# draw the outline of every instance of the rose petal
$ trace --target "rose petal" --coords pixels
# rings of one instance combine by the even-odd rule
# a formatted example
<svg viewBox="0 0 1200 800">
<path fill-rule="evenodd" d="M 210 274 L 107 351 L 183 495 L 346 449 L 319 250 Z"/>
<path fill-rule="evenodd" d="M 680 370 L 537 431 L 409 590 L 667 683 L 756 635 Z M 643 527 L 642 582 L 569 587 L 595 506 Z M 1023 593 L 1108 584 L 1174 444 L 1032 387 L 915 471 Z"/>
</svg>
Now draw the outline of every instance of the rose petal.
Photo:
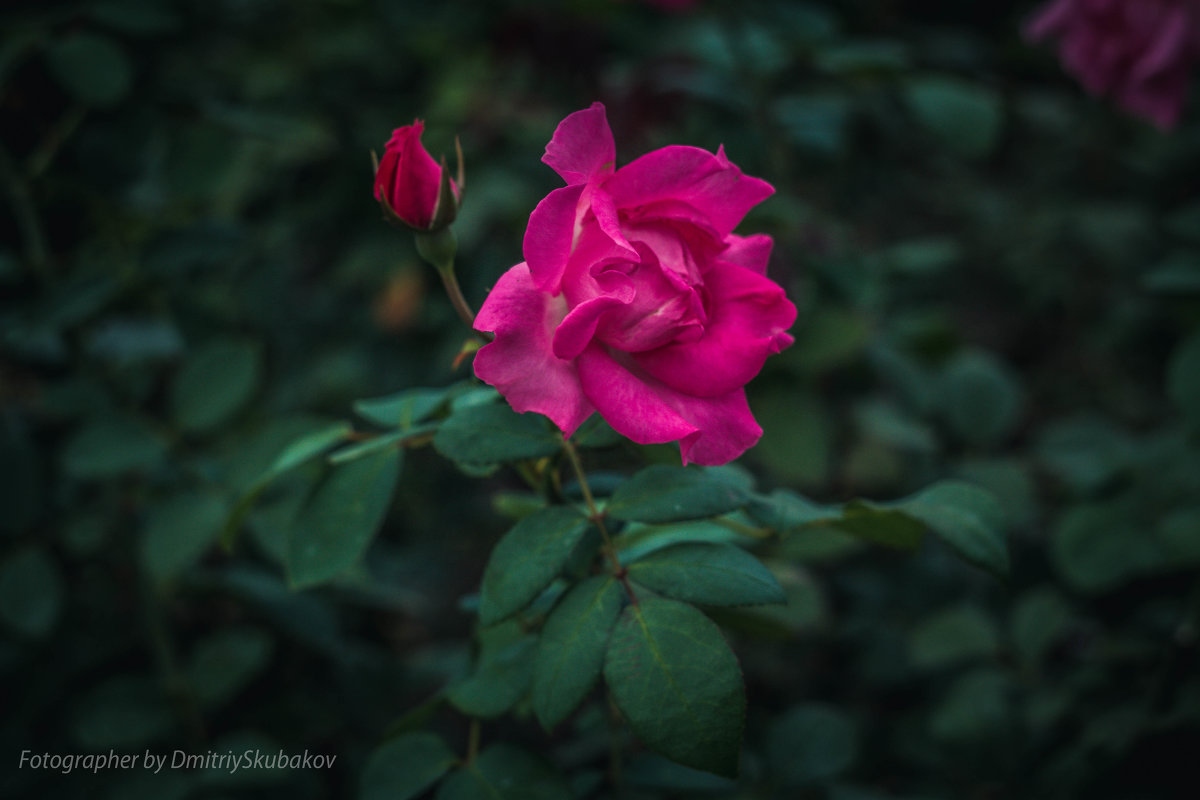
<svg viewBox="0 0 1200 800">
<path fill-rule="evenodd" d="M 615 361 L 603 347 L 593 343 L 579 355 L 575 362 L 584 393 L 606 421 L 618 432 L 634 441 L 642 444 L 663 443 L 678 440 L 698 430 L 678 415 L 651 387 L 658 382 L 636 376 Z"/>
<path fill-rule="evenodd" d="M 612 172 L 615 161 L 615 146 L 613 136 L 607 121 L 604 105 L 596 101 L 589 108 L 570 114 L 558 125 L 552 138 L 546 148 L 542 161 L 552 168 L 570 185 L 590 182 L 593 177 L 602 177 Z"/>
<path fill-rule="evenodd" d="M 576 306 L 570 310 L 554 332 L 552 347 L 554 354 L 560 359 L 571 360 L 580 354 L 591 342 L 604 313 L 610 309 L 626 304 L 632 299 L 633 291 L 631 287 L 629 291 L 620 296 L 607 295 L 595 297 Z"/>
<path fill-rule="evenodd" d="M 680 201 L 694 208 L 709 220 L 721 237 L 731 232 L 752 207 L 772 194 L 775 190 L 767 182 L 745 175 L 724 156 L 723 148 L 714 154 L 696 147 L 673 145 L 650 152 L 623 167 L 604 183 L 604 188 L 611 194 L 618 209 L 632 208 L 662 201 Z"/>
<path fill-rule="evenodd" d="M 766 275 L 769 259 L 773 244 L 771 236 L 764 234 L 756 234 L 746 237 L 730 234 L 726 239 L 728 246 L 719 256 L 719 260 L 725 263 L 736 265 L 749 269 L 761 275 Z"/>
<path fill-rule="evenodd" d="M 698 427 L 699 431 L 683 438 L 680 443 L 682 464 L 720 465 L 734 460 L 761 439 L 762 430 L 755 420 L 748 405 L 744 389 L 739 389 L 721 397 L 696 398 L 678 394 L 671 396 L 668 401 L 680 415 Z"/>
<path fill-rule="evenodd" d="M 1157 33 L 1150 48 L 1134 63 L 1131 71 L 1133 80 L 1145 80 L 1165 70 L 1178 66 L 1187 48 L 1190 29 L 1190 22 L 1188 10 L 1180 5 L 1166 10 L 1166 18 L 1159 21 Z"/>
<path fill-rule="evenodd" d="M 568 436 L 595 410 L 583 392 L 579 377 L 572 362 L 559 359 L 552 352 L 552 332 L 566 313 L 565 300 L 542 293 L 534 284 L 527 265 L 522 262 L 508 270 L 488 295 L 475 321 L 476 330 L 495 332 L 496 339 L 480 349 L 474 359 L 475 374 L 481 380 L 495 387 L 517 412 L 533 411 L 546 415 Z"/>
<path fill-rule="evenodd" d="M 1043 9 L 1028 21 L 1024 29 L 1024 35 L 1027 41 L 1037 41 L 1052 35 L 1061 34 L 1068 26 L 1071 18 L 1075 12 L 1075 0 L 1058 0 Z"/>
<path fill-rule="evenodd" d="M 709 297 L 708 320 L 703 337 L 696 342 L 673 344 L 633 355 L 636 362 L 653 376 L 672 388 L 688 395 L 703 397 L 717 397 L 741 388 L 760 371 L 767 357 L 791 343 L 791 337 L 784 331 L 794 323 L 797 311 L 780 286 L 751 270 L 730 265 L 718 265 L 705 275 L 705 287 Z"/>
<path fill-rule="evenodd" d="M 418 119 L 412 125 L 395 129 L 387 145 L 376 176 L 375 191 L 377 199 L 385 199 L 398 217 L 415 228 L 426 228 L 432 220 L 441 178 L 441 168 L 420 142 L 424 122 Z"/>
<path fill-rule="evenodd" d="M 531 275 L 537 287 L 551 294 L 557 294 L 560 290 L 562 278 L 575 241 L 583 185 L 573 185 L 554 190 L 539 203 L 531 214 L 523 242 L 523 253 Z"/>
</svg>

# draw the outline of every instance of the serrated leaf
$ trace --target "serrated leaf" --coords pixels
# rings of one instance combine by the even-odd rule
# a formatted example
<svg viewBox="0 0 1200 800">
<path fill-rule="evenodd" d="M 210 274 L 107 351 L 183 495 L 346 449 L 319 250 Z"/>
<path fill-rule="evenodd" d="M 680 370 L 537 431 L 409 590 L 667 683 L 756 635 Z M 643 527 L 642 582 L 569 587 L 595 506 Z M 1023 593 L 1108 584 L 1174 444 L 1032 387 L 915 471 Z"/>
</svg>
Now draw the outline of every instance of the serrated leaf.
<svg viewBox="0 0 1200 800">
<path fill-rule="evenodd" d="M 442 424 L 434 439 L 434 448 L 444 456 L 462 464 L 483 465 L 549 456 L 562 451 L 562 438 L 545 417 L 535 413 L 517 414 L 507 404 L 488 403 L 457 408 Z"/>
<path fill-rule="evenodd" d="M 641 470 L 619 486 L 613 494 L 607 507 L 607 514 L 619 520 L 655 523 L 700 519 L 734 511 L 746 503 L 749 496 L 743 489 L 698 470 L 662 465 L 654 465 Z"/>
<path fill-rule="evenodd" d="M 534 667 L 532 697 L 534 710 L 543 727 L 550 730 L 564 720 L 591 690 L 601 672 L 609 636 L 621 610 L 623 589 L 611 576 L 597 575 L 584 580 L 569 591 L 552 611 L 544 624 L 538 646 Z"/>
<path fill-rule="evenodd" d="M 415 732 L 399 736 L 383 743 L 372 752 L 362 772 L 359 800 L 409 800 L 418 796 L 440 779 L 459 759 L 437 734 L 426 732 Z"/>
<path fill-rule="evenodd" d="M 637 583 L 665 596 L 699 604 L 721 606 L 754 605 L 786 602 L 785 593 L 769 570 L 756 558 L 740 548 L 730 544 L 708 543 L 683 543 L 655 552 L 628 567 L 629 578 Z"/>
<path fill-rule="evenodd" d="M 654 552 L 685 542 L 705 542 L 732 543 L 753 541 L 728 527 L 711 520 L 696 520 L 684 522 L 655 525 L 629 523 L 613 541 L 621 564 L 630 564 Z"/>
<path fill-rule="evenodd" d="M 330 580 L 359 560 L 383 521 L 399 476 L 402 451 L 392 450 L 334 467 L 319 486 L 298 518 L 289 546 L 287 567 L 291 584 L 298 589 Z"/>
<path fill-rule="evenodd" d="M 173 417 L 182 429 L 192 432 L 206 432 L 215 429 L 235 414 L 250 398 L 260 381 L 261 365 L 261 353 L 258 344 L 249 340 L 223 339 L 208 343 L 194 351 L 183 363 L 171 386 L 170 401 Z"/>
<path fill-rule="evenodd" d="M 683 765 L 729 777 L 737 776 L 745 708 L 744 689 L 739 665 L 716 625 L 692 606 L 666 598 L 646 597 L 639 604 L 628 606 L 619 619 L 606 654 L 604 676 L 617 705 L 640 740 L 652 750 Z"/>
<path fill-rule="evenodd" d="M 405 390 L 388 396 L 358 400 L 353 405 L 355 412 L 372 423 L 385 427 L 408 428 L 426 419 L 438 410 L 447 400 L 454 387 L 446 388 L 417 388 Z"/>
<path fill-rule="evenodd" d="M 483 625 L 491 625 L 518 611 L 529 603 L 557 577 L 575 547 L 584 536 L 590 523 L 575 508 L 568 506 L 551 506 L 539 510 L 519 521 L 496 545 L 485 568 L 480 599 L 480 620 Z"/>
</svg>

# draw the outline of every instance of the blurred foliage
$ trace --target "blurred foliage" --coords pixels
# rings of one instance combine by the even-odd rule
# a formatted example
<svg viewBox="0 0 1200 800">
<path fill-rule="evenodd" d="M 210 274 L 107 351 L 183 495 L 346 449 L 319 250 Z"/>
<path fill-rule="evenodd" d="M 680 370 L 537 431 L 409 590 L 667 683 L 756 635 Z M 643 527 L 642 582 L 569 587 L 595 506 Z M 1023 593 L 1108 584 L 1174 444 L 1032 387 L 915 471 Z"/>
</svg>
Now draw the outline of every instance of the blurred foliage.
<svg viewBox="0 0 1200 800">
<path fill-rule="evenodd" d="M 702 2 L 679 14 L 636 2 L 280 0 L 17 0 L 0 9 L 0 181 L 0 608 L 4 759 L 22 752 L 306 750 L 339 755 L 334 769 L 68 773 L 5 769 L 4 797 L 383 797 L 432 785 L 465 750 L 469 723 L 441 700 L 447 684 L 459 709 L 479 697 L 516 715 L 486 723 L 475 770 L 454 772 L 438 796 L 476 797 L 482 786 L 515 781 L 529 797 L 608 796 L 606 709 L 595 703 L 546 735 L 507 675 L 527 675 L 519 630 L 479 644 L 492 687 L 469 677 L 473 597 L 502 526 L 491 509 L 528 514 L 511 470 L 470 481 L 437 455 L 471 448 L 487 405 L 426 448 L 362 455 L 339 490 L 318 457 L 349 434 L 339 423 L 356 400 L 466 380 L 454 312 L 405 236 L 381 224 L 371 193 L 370 155 L 395 127 L 421 115 L 435 156 L 463 139 L 469 188 L 458 223 L 460 279 L 474 304 L 519 255 L 526 216 L 556 180 L 537 158 L 559 118 L 600 98 L 625 155 L 674 142 L 717 148 L 779 189 L 743 226 L 775 235 L 772 272 L 801 308 L 795 344 L 749 387 L 765 439 L 744 460 L 763 486 L 833 504 L 868 495 L 868 515 L 943 478 L 970 481 L 994 492 L 1016 533 L 1005 583 L 963 565 L 934 537 L 912 557 L 863 546 L 836 526 L 810 525 L 763 550 L 788 605 L 713 610 L 742 661 L 749 703 L 740 783 L 690 770 L 635 749 L 622 769 L 629 797 L 821 797 L 843 800 L 985 797 L 1194 798 L 1200 710 L 1195 654 L 1200 602 L 1200 110 L 1169 136 L 1084 96 L 1047 55 L 1019 43 L 1021 9 L 1002 2 Z M 445 396 L 357 407 L 368 423 L 417 425 Z M 335 532 L 379 520 L 381 535 L 347 544 Z M 354 521 L 321 494 L 358 491 Z M 640 454 L 621 447 L 596 463 L 625 469 Z M 336 560 L 302 555 L 334 540 Z"/>
</svg>

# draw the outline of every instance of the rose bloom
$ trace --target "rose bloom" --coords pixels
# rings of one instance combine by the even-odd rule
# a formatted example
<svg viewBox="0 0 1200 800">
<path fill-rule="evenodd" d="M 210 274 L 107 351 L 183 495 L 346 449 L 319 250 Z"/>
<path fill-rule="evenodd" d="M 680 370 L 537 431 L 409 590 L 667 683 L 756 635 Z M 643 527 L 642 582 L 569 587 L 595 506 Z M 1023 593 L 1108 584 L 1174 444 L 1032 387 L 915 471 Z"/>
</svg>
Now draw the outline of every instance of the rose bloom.
<svg viewBox="0 0 1200 800">
<path fill-rule="evenodd" d="M 495 339 L 475 355 L 476 376 L 497 388 L 518 412 L 533 411 L 547 415 L 567 436 L 596 411 L 619 433 L 641 444 L 679 441 L 683 463 L 723 464 L 737 457 L 762 436 L 747 404 L 744 385 L 760 371 L 767 357 L 793 343 L 787 331 L 797 312 L 780 287 L 764 275 L 773 241 L 766 235 L 739 236 L 731 233 L 749 209 L 775 191 L 765 181 L 744 175 L 723 153 L 676 145 L 655 150 L 614 171 L 615 147 L 603 105 L 597 103 L 562 120 L 542 157 L 568 184 L 545 197 L 531 214 L 523 245 L 525 261 L 505 272 L 489 295 L 475 321 L 477 330 L 495 332 Z"/>
<path fill-rule="evenodd" d="M 1034 41 L 1053 37 L 1059 40 L 1060 57 L 1066 70 L 1076 77 L 1093 95 L 1111 95 L 1127 110 L 1150 119 L 1162 128 L 1173 127 L 1178 120 L 1187 96 L 1190 73 L 1200 58 L 1200 0 L 1055 0 L 1039 10 L 1026 27 L 1026 36 Z"/>
<path fill-rule="evenodd" d="M 399 221 L 415 229 L 423 231 L 430 229 L 435 217 L 443 169 L 426 150 L 420 140 L 424 125 L 418 118 L 412 125 L 395 129 L 377 168 L 374 187 L 376 199 L 387 206 Z M 452 189 L 457 200 L 459 189 L 451 180 Z"/>
</svg>

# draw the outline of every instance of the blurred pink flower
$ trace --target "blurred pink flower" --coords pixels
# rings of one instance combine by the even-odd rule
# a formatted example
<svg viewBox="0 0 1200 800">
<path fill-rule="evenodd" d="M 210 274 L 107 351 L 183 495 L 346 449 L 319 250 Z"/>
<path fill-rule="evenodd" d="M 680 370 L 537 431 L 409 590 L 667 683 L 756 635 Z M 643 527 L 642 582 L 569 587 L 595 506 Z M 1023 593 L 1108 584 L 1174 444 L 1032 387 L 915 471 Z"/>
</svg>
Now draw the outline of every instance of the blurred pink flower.
<svg viewBox="0 0 1200 800">
<path fill-rule="evenodd" d="M 1163 129 L 1176 125 L 1187 96 L 1191 71 L 1200 59 L 1200 0 L 1054 0 L 1037 12 L 1024 29 L 1028 40 L 1058 39 L 1060 56 L 1065 68 L 1094 95 L 1110 95 L 1127 110 L 1150 119 Z"/>
<path fill-rule="evenodd" d="M 797 312 L 780 287 L 764 275 L 773 240 L 764 234 L 742 237 L 731 233 L 748 210 L 775 191 L 766 181 L 744 175 L 723 153 L 676 145 L 661 148 L 615 170 L 615 145 L 602 104 L 571 114 L 559 124 L 542 160 L 568 183 L 546 196 L 531 214 L 524 240 L 525 261 L 507 270 L 488 296 L 475 322 L 478 330 L 495 332 L 495 340 L 478 351 L 475 361 L 476 376 L 497 388 L 517 411 L 545 413 L 567 436 L 596 411 L 618 432 L 639 443 L 680 442 L 683 463 L 720 464 L 733 460 L 762 436 L 747 404 L 744 385 L 760 371 L 767 357 L 793 343 L 787 331 Z"/>
</svg>

